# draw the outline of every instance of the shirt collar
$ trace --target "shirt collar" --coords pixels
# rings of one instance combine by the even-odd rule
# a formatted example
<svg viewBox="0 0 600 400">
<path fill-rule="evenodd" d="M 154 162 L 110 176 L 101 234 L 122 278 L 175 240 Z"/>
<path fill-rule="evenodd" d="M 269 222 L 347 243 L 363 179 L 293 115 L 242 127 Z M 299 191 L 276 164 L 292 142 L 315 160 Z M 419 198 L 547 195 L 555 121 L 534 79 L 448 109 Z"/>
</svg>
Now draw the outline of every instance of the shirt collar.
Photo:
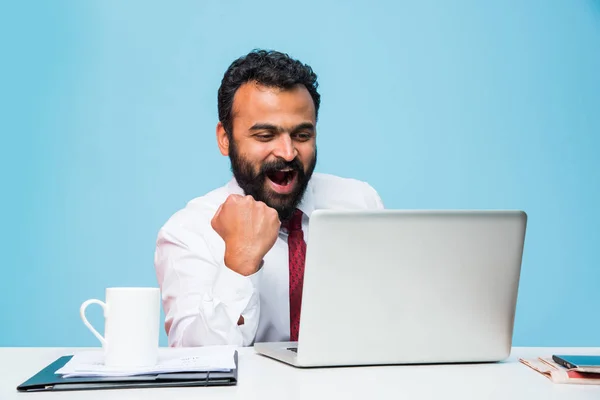
<svg viewBox="0 0 600 400">
<path fill-rule="evenodd" d="M 236 178 L 232 178 L 227 184 L 227 190 L 229 194 L 238 194 L 243 196 L 245 194 L 235 179 Z"/>
<path fill-rule="evenodd" d="M 303 196 L 297 208 L 301 210 L 309 219 L 311 215 L 315 208 L 314 195 L 314 187 L 311 179 L 308 183 L 307 187 Z M 243 190 L 233 177 L 227 184 L 227 189 L 230 194 L 234 194 L 245 195 Z"/>
</svg>

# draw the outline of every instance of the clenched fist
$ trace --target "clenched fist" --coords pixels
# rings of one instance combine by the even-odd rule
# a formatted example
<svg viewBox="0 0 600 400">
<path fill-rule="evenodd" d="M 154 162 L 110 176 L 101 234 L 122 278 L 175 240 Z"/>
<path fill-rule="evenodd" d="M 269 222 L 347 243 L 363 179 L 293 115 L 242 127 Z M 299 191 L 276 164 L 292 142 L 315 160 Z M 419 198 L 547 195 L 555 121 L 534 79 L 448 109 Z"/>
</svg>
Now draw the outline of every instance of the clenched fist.
<svg viewBox="0 0 600 400">
<path fill-rule="evenodd" d="M 217 211 L 211 222 L 213 228 L 225 242 L 225 251 L 224 262 L 227 267 L 240 274 L 246 276 L 253 274 L 258 270 L 265 254 L 273 247 L 279 232 L 280 222 L 277 211 L 264 203 L 255 201 L 252 196 L 230 195 Z"/>
</svg>

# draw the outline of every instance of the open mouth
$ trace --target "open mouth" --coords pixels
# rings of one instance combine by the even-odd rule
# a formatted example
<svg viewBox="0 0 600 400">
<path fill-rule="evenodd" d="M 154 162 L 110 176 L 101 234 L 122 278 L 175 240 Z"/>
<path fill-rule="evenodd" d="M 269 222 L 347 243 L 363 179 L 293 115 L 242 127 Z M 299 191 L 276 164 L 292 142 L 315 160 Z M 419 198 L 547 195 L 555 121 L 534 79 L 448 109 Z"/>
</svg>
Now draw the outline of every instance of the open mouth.
<svg viewBox="0 0 600 400">
<path fill-rule="evenodd" d="M 274 190 L 278 192 L 283 194 L 288 193 L 292 190 L 297 176 L 297 171 L 290 169 L 284 169 L 270 172 L 266 174 L 267 177 L 270 182 Z"/>
</svg>

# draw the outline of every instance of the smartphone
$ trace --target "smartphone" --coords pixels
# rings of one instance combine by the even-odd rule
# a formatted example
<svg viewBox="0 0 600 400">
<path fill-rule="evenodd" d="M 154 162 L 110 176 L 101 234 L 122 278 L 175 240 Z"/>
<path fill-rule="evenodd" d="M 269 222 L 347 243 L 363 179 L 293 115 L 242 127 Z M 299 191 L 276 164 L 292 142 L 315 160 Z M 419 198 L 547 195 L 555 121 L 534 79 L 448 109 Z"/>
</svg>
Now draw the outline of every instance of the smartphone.
<svg viewBox="0 0 600 400">
<path fill-rule="evenodd" d="M 600 355 L 553 355 L 552 358 L 556 363 L 565 367 L 569 369 L 576 368 L 585 368 L 600 369 Z"/>
</svg>

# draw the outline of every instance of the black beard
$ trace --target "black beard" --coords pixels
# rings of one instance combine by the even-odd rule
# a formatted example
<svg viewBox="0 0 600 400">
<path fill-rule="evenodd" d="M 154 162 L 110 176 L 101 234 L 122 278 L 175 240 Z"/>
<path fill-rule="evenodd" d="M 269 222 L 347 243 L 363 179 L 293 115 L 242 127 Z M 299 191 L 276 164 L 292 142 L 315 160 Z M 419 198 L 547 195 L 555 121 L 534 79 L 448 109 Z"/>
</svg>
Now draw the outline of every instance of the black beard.
<svg viewBox="0 0 600 400">
<path fill-rule="evenodd" d="M 230 140 L 229 156 L 231 163 L 231 170 L 238 184 L 243 190 L 246 195 L 250 195 L 257 201 L 261 201 L 278 212 L 280 221 L 284 222 L 289 220 L 300 202 L 303 196 L 316 165 L 317 156 L 316 149 L 313 159 L 306 172 L 301 161 L 297 158 L 289 162 L 282 159 L 270 162 L 266 162 L 262 164 L 259 171 L 256 174 L 253 167 L 250 162 L 243 158 L 238 152 L 233 140 Z M 292 168 L 296 173 L 296 187 L 293 192 L 284 195 L 265 189 L 267 174 L 285 168 Z"/>
</svg>

